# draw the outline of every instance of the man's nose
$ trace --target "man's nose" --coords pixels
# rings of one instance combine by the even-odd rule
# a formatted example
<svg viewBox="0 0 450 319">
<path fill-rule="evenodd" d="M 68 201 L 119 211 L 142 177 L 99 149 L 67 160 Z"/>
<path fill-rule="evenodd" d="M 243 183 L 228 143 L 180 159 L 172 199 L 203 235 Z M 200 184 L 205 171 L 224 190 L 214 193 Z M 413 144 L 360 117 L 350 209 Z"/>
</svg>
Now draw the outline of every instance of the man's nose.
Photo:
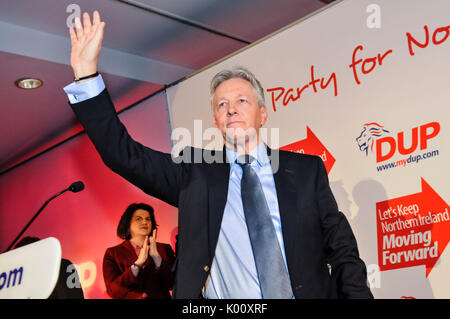
<svg viewBox="0 0 450 319">
<path fill-rule="evenodd" d="M 229 103 L 227 110 L 227 114 L 230 116 L 235 114 L 237 113 L 237 109 L 235 103 L 231 102 L 232 103 Z"/>
</svg>

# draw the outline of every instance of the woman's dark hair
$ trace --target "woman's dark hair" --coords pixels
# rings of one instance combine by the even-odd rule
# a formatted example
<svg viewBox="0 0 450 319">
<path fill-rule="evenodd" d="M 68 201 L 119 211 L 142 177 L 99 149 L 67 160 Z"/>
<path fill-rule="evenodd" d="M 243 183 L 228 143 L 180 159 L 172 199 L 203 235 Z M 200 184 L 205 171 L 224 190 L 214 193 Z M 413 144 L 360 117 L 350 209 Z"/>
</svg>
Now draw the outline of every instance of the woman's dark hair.
<svg viewBox="0 0 450 319">
<path fill-rule="evenodd" d="M 152 224 L 152 228 L 150 234 L 156 229 L 158 225 L 155 220 L 154 213 L 154 209 L 150 205 L 143 203 L 134 203 L 129 205 L 125 211 L 122 215 L 117 228 L 117 235 L 121 238 L 127 240 L 131 239 L 130 226 L 131 221 L 134 211 L 141 209 L 149 212 L 150 217 Z"/>
</svg>

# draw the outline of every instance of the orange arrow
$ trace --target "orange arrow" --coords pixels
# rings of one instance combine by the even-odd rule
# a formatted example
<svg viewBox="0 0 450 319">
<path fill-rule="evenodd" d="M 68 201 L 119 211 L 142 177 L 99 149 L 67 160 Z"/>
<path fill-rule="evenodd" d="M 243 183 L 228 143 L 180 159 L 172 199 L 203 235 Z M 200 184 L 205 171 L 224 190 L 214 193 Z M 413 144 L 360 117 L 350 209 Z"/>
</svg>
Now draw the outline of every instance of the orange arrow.
<svg viewBox="0 0 450 319">
<path fill-rule="evenodd" d="M 335 158 L 331 154 L 324 146 L 308 126 L 307 127 L 307 135 L 306 139 L 295 142 L 287 145 L 280 148 L 280 150 L 284 150 L 293 152 L 319 156 L 321 157 L 325 165 L 328 175 L 335 162 Z"/>
<path fill-rule="evenodd" d="M 422 191 L 423 201 L 425 205 L 427 213 L 429 212 L 427 216 L 430 220 L 430 213 L 433 214 L 433 212 L 445 212 L 439 216 L 443 220 L 439 220 L 435 219 L 436 223 L 433 223 L 432 230 L 432 242 L 439 242 L 438 249 L 438 257 L 436 260 L 432 260 L 426 264 L 426 277 L 427 277 L 442 254 L 446 247 L 450 239 L 450 221 L 449 214 L 450 208 L 448 204 L 440 197 L 430 185 L 422 178 Z"/>
<path fill-rule="evenodd" d="M 426 265 L 426 278 L 447 246 L 450 238 L 450 225 L 449 206 L 422 177 L 421 180 L 422 192 L 380 202 L 376 204 L 377 216 L 378 255 L 380 271 L 422 265 Z"/>
</svg>

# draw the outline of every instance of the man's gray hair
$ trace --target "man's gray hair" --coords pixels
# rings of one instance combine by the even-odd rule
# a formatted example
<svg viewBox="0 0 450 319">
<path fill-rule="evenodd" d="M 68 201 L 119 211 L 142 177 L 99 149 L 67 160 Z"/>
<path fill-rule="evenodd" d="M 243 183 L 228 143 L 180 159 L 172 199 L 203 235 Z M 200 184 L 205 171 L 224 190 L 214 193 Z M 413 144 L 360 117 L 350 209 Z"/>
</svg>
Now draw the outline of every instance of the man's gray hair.
<svg viewBox="0 0 450 319">
<path fill-rule="evenodd" d="M 230 70 L 223 70 L 215 75 L 211 80 L 210 89 L 210 93 L 211 105 L 213 105 L 213 97 L 218 86 L 225 81 L 235 78 L 239 78 L 248 81 L 253 86 L 258 102 L 259 107 L 265 106 L 264 90 L 260 83 L 253 73 L 247 69 L 243 67 L 234 67 Z"/>
</svg>

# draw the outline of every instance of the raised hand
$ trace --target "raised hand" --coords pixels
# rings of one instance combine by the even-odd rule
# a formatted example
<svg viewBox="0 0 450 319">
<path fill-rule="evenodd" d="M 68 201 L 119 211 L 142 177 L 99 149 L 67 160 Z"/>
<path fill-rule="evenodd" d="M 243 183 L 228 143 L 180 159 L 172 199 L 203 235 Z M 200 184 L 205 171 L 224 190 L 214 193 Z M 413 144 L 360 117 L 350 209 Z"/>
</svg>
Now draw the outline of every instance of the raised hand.
<svg viewBox="0 0 450 319">
<path fill-rule="evenodd" d="M 146 235 L 144 242 L 144 243 L 140 251 L 138 258 L 135 263 L 136 264 L 139 266 L 142 266 L 146 261 L 149 255 L 149 251 L 150 247 L 149 243 L 149 239 Z"/>
<path fill-rule="evenodd" d="M 78 17 L 75 18 L 75 27 L 76 31 L 71 27 L 69 30 L 72 48 L 71 53 L 70 62 L 74 72 L 75 78 L 83 77 L 97 72 L 98 60 L 100 53 L 104 31 L 106 23 L 100 19 L 100 15 L 98 11 L 94 11 L 93 16 L 93 22 L 91 23 L 89 14 L 85 12 L 83 15 L 83 25 Z"/>
<path fill-rule="evenodd" d="M 155 265 L 157 269 L 160 265 L 162 261 L 162 259 L 158 252 L 156 242 L 157 231 L 158 230 L 154 229 L 150 238 L 150 245 L 149 254 L 152 258 L 155 264 Z"/>
<path fill-rule="evenodd" d="M 151 257 L 155 256 L 159 256 L 159 254 L 157 250 L 156 241 L 157 230 L 155 229 L 154 229 L 150 238 L 150 248 L 149 253 Z"/>
</svg>

